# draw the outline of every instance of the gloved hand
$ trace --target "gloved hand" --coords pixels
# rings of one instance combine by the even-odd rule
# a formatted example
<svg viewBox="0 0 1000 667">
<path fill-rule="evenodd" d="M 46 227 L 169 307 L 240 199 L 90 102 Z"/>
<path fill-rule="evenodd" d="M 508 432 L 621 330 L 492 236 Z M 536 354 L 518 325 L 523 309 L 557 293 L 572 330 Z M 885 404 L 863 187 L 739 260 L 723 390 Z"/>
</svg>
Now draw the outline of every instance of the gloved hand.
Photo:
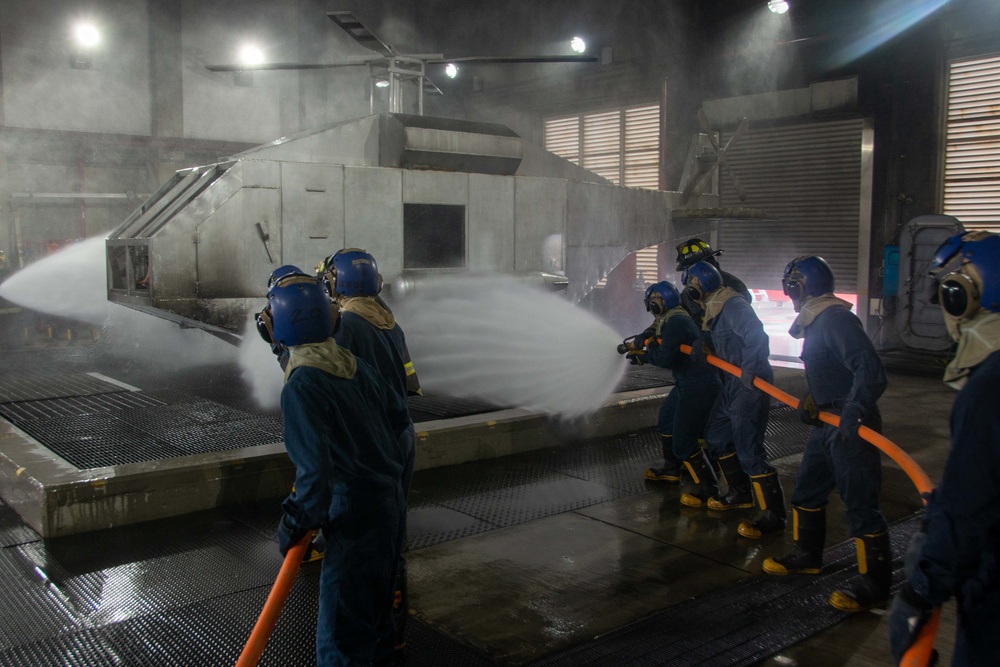
<svg viewBox="0 0 1000 667">
<path fill-rule="evenodd" d="M 652 328 L 648 328 L 639 335 L 637 342 L 637 345 L 645 347 L 650 342 L 656 341 L 656 330 Z"/>
<path fill-rule="evenodd" d="M 643 365 L 645 352 L 644 350 L 634 350 L 630 351 L 625 355 L 631 365 Z"/>
<path fill-rule="evenodd" d="M 797 415 L 801 422 L 809 425 L 818 426 L 824 424 L 819 419 L 819 410 L 816 406 L 810 393 L 806 393 L 799 401 L 797 408 Z"/>
<path fill-rule="evenodd" d="M 279 522 L 277 530 L 279 550 L 282 556 L 286 556 L 289 549 L 300 541 L 309 531 L 307 529 L 295 526 L 287 514 L 284 514 Z"/>
<path fill-rule="evenodd" d="M 754 389 L 753 381 L 755 376 L 747 369 L 742 369 L 740 378 L 742 383 L 746 388 L 750 389 Z"/>
<path fill-rule="evenodd" d="M 690 357 L 692 361 L 697 364 L 702 362 L 704 358 L 703 340 L 699 338 L 694 341 L 690 344 L 691 350 Z"/>
<path fill-rule="evenodd" d="M 844 405 L 840 417 L 840 423 L 838 427 L 838 433 L 844 440 L 854 440 L 857 436 L 859 427 L 864 416 L 864 411 L 860 405 L 856 403 L 851 402 Z"/>
<path fill-rule="evenodd" d="M 888 617 L 888 628 L 890 647 L 893 658 L 897 664 L 916 639 L 920 631 L 931 615 L 933 608 L 927 601 L 913 591 L 907 582 L 894 598 Z M 936 651 L 929 664 L 934 664 L 936 657 Z"/>
</svg>

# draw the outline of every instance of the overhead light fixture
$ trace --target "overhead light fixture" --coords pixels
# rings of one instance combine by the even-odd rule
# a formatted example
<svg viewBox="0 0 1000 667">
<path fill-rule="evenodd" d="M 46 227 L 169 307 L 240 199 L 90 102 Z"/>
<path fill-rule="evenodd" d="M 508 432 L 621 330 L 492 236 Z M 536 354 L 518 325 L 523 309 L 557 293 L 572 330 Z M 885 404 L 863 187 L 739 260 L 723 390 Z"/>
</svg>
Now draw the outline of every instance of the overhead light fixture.
<svg viewBox="0 0 1000 667">
<path fill-rule="evenodd" d="M 445 68 L 445 74 L 450 78 L 454 79 L 457 75 L 459 70 L 457 66 L 452 63 L 448 63 Z"/>
<path fill-rule="evenodd" d="M 375 86 L 378 88 L 384 88 L 389 87 L 390 83 L 387 79 L 377 79 L 375 82 Z"/>
<path fill-rule="evenodd" d="M 246 44 L 240 50 L 239 55 L 239 59 L 243 64 L 256 66 L 264 63 L 265 59 L 263 52 L 256 46 L 251 44 Z"/>
<path fill-rule="evenodd" d="M 772 12 L 778 14 L 782 14 L 786 13 L 789 9 L 789 3 L 785 0 L 768 0 L 768 9 Z"/>
<path fill-rule="evenodd" d="M 572 50 L 577 53 L 584 53 L 586 49 L 585 41 L 581 37 L 577 36 L 572 39 L 570 45 Z"/>
<path fill-rule="evenodd" d="M 96 27 L 92 23 L 86 22 L 77 23 L 73 28 L 73 36 L 78 45 L 85 48 L 94 48 L 100 41 L 100 34 Z"/>
</svg>

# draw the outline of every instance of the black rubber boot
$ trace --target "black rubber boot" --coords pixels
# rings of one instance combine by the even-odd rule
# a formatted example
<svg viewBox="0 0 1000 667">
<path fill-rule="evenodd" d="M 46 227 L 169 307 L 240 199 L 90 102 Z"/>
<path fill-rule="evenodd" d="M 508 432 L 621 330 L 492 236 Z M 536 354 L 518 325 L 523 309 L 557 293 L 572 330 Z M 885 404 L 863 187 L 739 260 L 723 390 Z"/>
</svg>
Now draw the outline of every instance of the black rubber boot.
<svg viewBox="0 0 1000 667">
<path fill-rule="evenodd" d="M 699 508 L 707 506 L 708 500 L 719 494 L 719 490 L 715 474 L 703 450 L 699 449 L 698 452 L 683 462 L 686 469 L 696 487 L 689 492 L 682 493 L 680 501 L 684 506 Z"/>
<path fill-rule="evenodd" d="M 756 539 L 783 532 L 785 527 L 786 512 L 784 504 L 784 497 L 777 471 L 751 477 L 752 485 L 760 512 L 756 518 L 751 521 L 741 522 L 738 528 L 739 534 L 747 538 Z"/>
<path fill-rule="evenodd" d="M 793 506 L 792 510 L 793 530 L 793 537 L 795 541 L 795 548 L 792 553 L 776 558 L 766 558 L 763 564 L 763 572 L 775 575 L 802 574 L 818 574 L 822 573 L 823 548 L 825 543 L 826 523 L 825 507 L 810 509 Z"/>
<path fill-rule="evenodd" d="M 681 475 L 683 468 L 681 461 L 673 454 L 672 447 L 672 436 L 661 434 L 662 442 L 662 448 L 664 460 L 664 466 L 660 468 L 651 467 L 646 469 L 644 475 L 646 479 L 666 482 L 672 484 L 679 484 Z"/>
<path fill-rule="evenodd" d="M 855 539 L 859 571 L 862 576 L 847 589 L 836 591 L 830 595 L 829 604 L 842 611 L 853 612 L 863 611 L 887 600 L 889 596 L 892 576 L 891 549 L 888 533 L 883 532 L 876 534 L 867 534 Z"/>
<path fill-rule="evenodd" d="M 718 462 L 728 486 L 728 492 L 723 497 L 715 496 L 708 499 L 708 508 L 714 510 L 744 509 L 753 507 L 753 496 L 750 489 L 750 478 L 741 468 L 736 453 L 731 453 L 718 458 Z"/>
</svg>

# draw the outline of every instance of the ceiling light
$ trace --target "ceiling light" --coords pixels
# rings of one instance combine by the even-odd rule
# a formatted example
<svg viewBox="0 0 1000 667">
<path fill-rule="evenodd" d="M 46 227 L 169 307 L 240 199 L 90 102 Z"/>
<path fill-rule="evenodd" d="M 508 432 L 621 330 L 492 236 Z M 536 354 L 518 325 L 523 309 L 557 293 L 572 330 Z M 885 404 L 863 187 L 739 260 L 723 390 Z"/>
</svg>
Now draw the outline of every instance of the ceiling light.
<svg viewBox="0 0 1000 667">
<path fill-rule="evenodd" d="M 389 86 L 390 82 L 386 79 L 377 79 L 375 82 L 375 86 L 379 88 L 385 88 Z"/>
<path fill-rule="evenodd" d="M 772 12 L 778 14 L 782 14 L 786 13 L 789 9 L 789 3 L 785 0 L 768 0 L 768 9 Z"/>
<path fill-rule="evenodd" d="M 570 45 L 572 50 L 577 53 L 582 53 L 586 50 L 586 46 L 585 42 L 582 38 L 577 36 L 572 39 Z"/>
<path fill-rule="evenodd" d="M 445 73 L 448 77 L 454 79 L 457 75 L 458 71 L 458 67 L 452 63 L 448 63 L 445 68 Z"/>
<path fill-rule="evenodd" d="M 265 59 L 262 51 L 254 45 L 249 45 L 249 44 L 242 47 L 239 54 L 239 58 L 242 63 L 246 65 L 259 65 L 263 63 Z"/>
<path fill-rule="evenodd" d="M 96 27 L 90 23 L 79 23 L 73 27 L 73 35 L 78 44 L 83 47 L 88 48 L 96 46 L 100 41 L 100 35 Z"/>
</svg>

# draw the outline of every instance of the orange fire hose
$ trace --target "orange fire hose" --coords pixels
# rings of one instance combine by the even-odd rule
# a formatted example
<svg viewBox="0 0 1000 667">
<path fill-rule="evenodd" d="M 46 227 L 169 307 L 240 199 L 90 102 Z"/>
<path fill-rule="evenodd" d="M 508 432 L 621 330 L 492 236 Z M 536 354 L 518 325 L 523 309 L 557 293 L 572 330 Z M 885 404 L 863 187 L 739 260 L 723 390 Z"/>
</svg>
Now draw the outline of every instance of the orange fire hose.
<svg viewBox="0 0 1000 667">
<path fill-rule="evenodd" d="M 865 426 L 860 426 L 858 432 L 859 436 L 879 449 L 899 465 L 915 485 L 921 496 L 934 490 L 930 479 L 914 460 L 895 444 L 880 434 Z M 914 643 L 907 651 L 899 663 L 900 667 L 925 667 L 931 664 L 933 645 L 940 619 L 940 609 L 936 609 L 922 629 Z M 798 399 L 759 378 L 755 377 L 753 382 L 754 386 L 772 397 L 793 408 L 798 408 Z M 741 377 L 741 369 L 713 355 L 704 354 L 706 361 L 732 375 Z M 822 422 L 837 427 L 840 421 L 839 416 L 826 412 L 819 412 L 819 418 Z M 690 355 L 691 346 L 681 344 L 680 351 Z"/>
<path fill-rule="evenodd" d="M 289 549 L 259 617 L 237 662 L 235 667 L 252 667 L 256 666 L 272 633 L 301 565 L 306 550 L 312 539 L 314 532 L 310 532 Z"/>
</svg>

